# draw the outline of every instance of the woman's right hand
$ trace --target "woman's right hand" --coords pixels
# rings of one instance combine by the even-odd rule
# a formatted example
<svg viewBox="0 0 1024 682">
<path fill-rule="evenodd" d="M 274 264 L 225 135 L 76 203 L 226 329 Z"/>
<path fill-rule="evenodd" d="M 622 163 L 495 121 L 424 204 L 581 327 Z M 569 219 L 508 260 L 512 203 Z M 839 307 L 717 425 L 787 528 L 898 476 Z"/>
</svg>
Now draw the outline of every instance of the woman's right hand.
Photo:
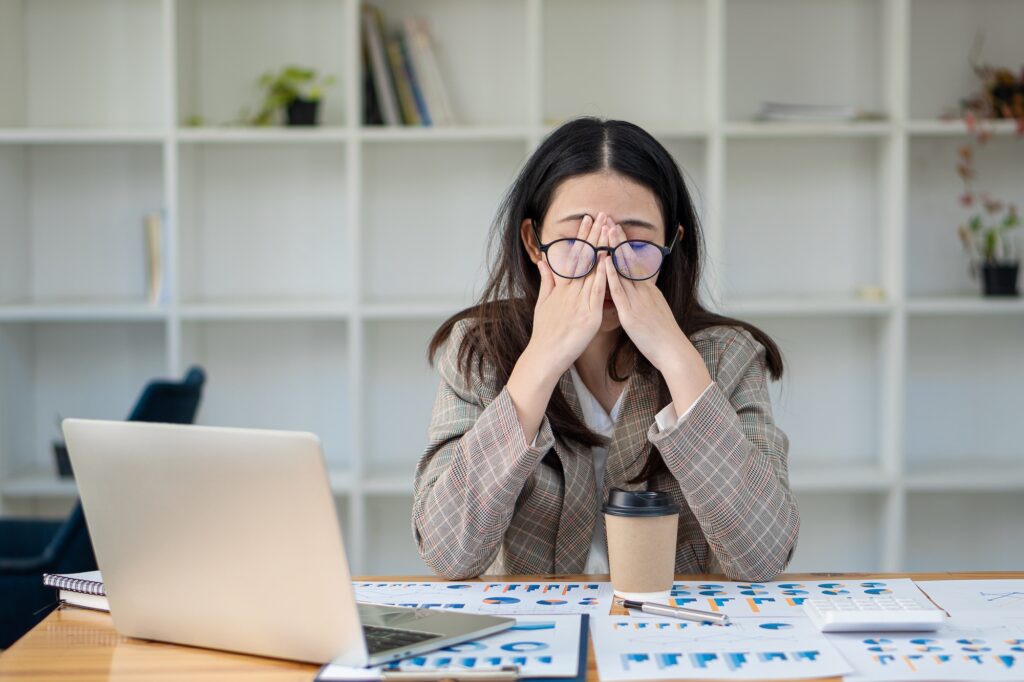
<svg viewBox="0 0 1024 682">
<path fill-rule="evenodd" d="M 526 443 L 531 444 L 537 435 L 553 391 L 560 378 L 583 352 L 600 329 L 607 279 L 606 269 L 600 259 L 607 258 L 607 252 L 600 252 L 599 261 L 589 275 L 574 280 L 554 275 L 543 255 L 537 264 L 541 277 L 541 285 L 534 313 L 534 322 L 531 338 L 512 371 L 507 383 L 507 390 L 518 416 Z M 601 229 L 606 217 L 604 213 L 599 213 L 596 220 L 586 217 L 581 222 L 577 238 L 600 246 L 607 245 L 609 238 L 608 228 Z M 588 247 L 580 243 L 581 253 L 585 254 Z"/>
<path fill-rule="evenodd" d="M 609 256 L 602 250 L 592 271 L 584 277 L 572 279 L 555 275 L 543 254 L 537 263 L 541 279 L 541 285 L 534 313 L 533 330 L 526 350 L 546 359 L 551 363 L 550 370 L 557 376 L 563 374 L 580 356 L 599 330 L 602 322 L 607 276 L 603 261 Z M 584 270 L 592 250 L 583 241 L 600 246 L 607 246 L 609 240 L 606 214 L 602 212 L 594 220 L 588 215 L 582 219 L 576 239 L 581 240 L 575 247 L 582 260 L 578 270 Z"/>
</svg>

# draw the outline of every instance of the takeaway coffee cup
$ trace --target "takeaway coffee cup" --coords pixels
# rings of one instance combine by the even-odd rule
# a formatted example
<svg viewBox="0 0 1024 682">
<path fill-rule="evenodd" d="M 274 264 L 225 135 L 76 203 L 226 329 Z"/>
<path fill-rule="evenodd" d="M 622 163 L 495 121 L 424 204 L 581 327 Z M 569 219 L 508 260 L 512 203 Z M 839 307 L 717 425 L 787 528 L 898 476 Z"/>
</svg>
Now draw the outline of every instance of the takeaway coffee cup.
<svg viewBox="0 0 1024 682">
<path fill-rule="evenodd" d="M 611 580 L 615 594 L 621 598 L 644 601 L 667 601 L 674 577 L 675 555 L 679 508 L 673 503 L 669 493 L 656 491 L 630 491 L 614 488 L 610 491 L 608 501 L 603 507 L 606 529 Z"/>
</svg>

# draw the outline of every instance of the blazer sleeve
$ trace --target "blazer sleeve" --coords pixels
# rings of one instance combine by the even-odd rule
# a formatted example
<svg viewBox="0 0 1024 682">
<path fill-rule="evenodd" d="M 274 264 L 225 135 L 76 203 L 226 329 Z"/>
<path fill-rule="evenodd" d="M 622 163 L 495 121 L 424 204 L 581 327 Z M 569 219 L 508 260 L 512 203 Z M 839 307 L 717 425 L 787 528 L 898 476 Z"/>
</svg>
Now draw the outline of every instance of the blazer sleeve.
<svg viewBox="0 0 1024 682">
<path fill-rule="evenodd" d="M 475 374 L 466 378 L 458 369 L 457 355 L 461 337 L 457 324 L 448 341 L 438 354 L 439 385 L 428 431 L 428 445 L 417 466 L 415 477 L 412 530 L 421 558 L 437 573 L 450 579 L 462 579 L 481 575 L 493 563 L 512 519 L 517 500 L 542 458 L 554 445 L 554 437 L 546 415 L 534 444 L 528 444 L 506 386 L 488 400 L 486 382 Z"/>
<path fill-rule="evenodd" d="M 648 431 L 648 438 L 659 450 L 702 529 L 710 549 L 730 579 L 750 581 L 769 581 L 782 572 L 792 556 L 799 530 L 799 515 L 788 481 L 788 438 L 773 420 L 767 383 L 765 349 L 745 331 L 735 330 L 730 339 L 719 341 L 717 378 L 692 407 L 686 418 L 660 431 L 655 423 Z"/>
</svg>

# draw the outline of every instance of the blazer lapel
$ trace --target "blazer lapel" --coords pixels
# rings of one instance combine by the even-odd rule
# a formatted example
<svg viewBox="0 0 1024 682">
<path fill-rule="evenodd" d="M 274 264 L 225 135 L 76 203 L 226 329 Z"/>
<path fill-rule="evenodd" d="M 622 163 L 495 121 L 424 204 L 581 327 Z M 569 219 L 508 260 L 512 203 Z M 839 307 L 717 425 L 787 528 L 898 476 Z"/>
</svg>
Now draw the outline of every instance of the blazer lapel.
<svg viewBox="0 0 1024 682">
<path fill-rule="evenodd" d="M 597 494 L 592 457 L 589 448 L 567 447 L 556 438 L 555 451 L 561 462 L 564 476 L 563 502 L 556 535 L 555 558 L 555 573 L 580 573 L 584 569 L 597 517 Z M 559 385 L 572 411 L 579 420 L 584 421 L 582 412 L 570 372 L 566 371 L 559 380 Z"/>
<path fill-rule="evenodd" d="M 640 473 L 644 466 L 651 446 L 647 438 L 647 432 L 661 406 L 657 405 L 657 382 L 634 371 L 629 380 L 609 450 L 604 480 L 602 488 L 602 501 L 607 500 L 610 489 L 616 487 L 632 490 L 636 490 L 645 488 L 643 483 L 630 484 L 626 482 Z"/>
</svg>

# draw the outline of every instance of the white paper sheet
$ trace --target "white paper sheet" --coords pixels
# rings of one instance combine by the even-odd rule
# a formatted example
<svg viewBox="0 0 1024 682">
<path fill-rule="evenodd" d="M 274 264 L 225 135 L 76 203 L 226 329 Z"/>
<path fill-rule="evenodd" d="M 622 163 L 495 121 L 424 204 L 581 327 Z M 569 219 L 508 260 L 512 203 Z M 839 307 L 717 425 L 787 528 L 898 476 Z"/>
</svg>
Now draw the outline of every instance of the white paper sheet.
<svg viewBox="0 0 1024 682">
<path fill-rule="evenodd" d="M 850 666 L 806 618 L 765 618 L 749 617 L 733 620 L 729 626 L 702 624 L 672 619 L 605 616 L 591 618 L 591 632 L 601 680 L 724 679 L 786 679 L 837 676 L 851 671 Z"/>
<path fill-rule="evenodd" d="M 892 633 L 870 634 L 858 633 L 828 634 L 827 638 L 855 668 L 856 674 L 847 678 L 847 682 L 911 681 L 916 680 L 941 681 L 1024 681 L 1024 618 L 1014 619 L 1005 618 L 993 623 L 991 618 L 959 616 L 932 633 Z"/>
<path fill-rule="evenodd" d="M 674 583 L 668 604 L 727 614 L 732 618 L 741 617 L 804 617 L 803 604 L 808 598 L 837 595 L 860 596 L 886 595 L 898 598 L 910 598 L 925 602 L 925 598 L 911 579 L 877 579 L 868 578 L 859 580 L 781 581 L 762 583 L 743 583 L 726 581 Z M 647 615 L 636 613 L 639 618 Z"/>
<path fill-rule="evenodd" d="M 476 582 L 353 582 L 357 601 L 418 608 L 439 608 L 494 615 L 538 615 L 607 614 L 611 608 L 612 590 L 609 582 L 504 582 L 500 583 Z"/>
<path fill-rule="evenodd" d="M 919 587 L 926 592 L 933 601 L 953 616 L 985 614 L 994 617 L 1004 616 L 1024 617 L 1024 580 L 962 580 L 918 581 Z"/>
<path fill-rule="evenodd" d="M 318 680 L 355 680 L 380 679 L 380 670 L 426 671 L 431 670 L 463 671 L 496 669 L 508 665 L 519 666 L 519 677 L 573 677 L 578 675 L 581 628 L 581 617 L 577 615 L 561 615 L 556 617 L 536 616 L 517 616 L 514 628 L 483 638 L 443 648 L 427 654 L 369 669 L 343 666 L 331 664 L 321 669 Z"/>
</svg>

